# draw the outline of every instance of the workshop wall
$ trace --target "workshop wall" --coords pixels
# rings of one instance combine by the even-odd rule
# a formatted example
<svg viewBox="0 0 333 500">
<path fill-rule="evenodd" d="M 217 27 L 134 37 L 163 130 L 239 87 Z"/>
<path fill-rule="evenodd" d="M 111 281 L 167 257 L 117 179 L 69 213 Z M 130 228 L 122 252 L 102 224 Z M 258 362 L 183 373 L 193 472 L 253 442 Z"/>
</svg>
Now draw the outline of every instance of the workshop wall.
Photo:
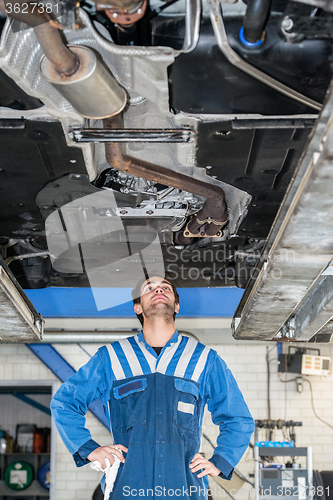
<svg viewBox="0 0 333 500">
<path fill-rule="evenodd" d="M 294 379 L 297 375 L 293 373 L 278 373 L 277 348 L 271 343 L 234 345 L 212 346 L 225 361 L 235 377 L 249 407 L 254 419 L 268 419 L 266 348 L 270 350 L 269 356 L 270 362 L 270 391 L 271 419 L 276 419 L 299 421 L 303 423 L 303 427 L 296 427 L 296 445 L 300 447 L 312 446 L 313 456 L 313 468 L 320 471 L 325 470 L 333 470 L 333 430 L 315 417 L 312 407 L 310 387 L 307 382 L 303 381 L 303 389 L 301 393 L 297 392 L 296 382 L 283 383 L 282 381 Z M 333 426 L 333 378 L 331 374 L 329 377 L 311 376 L 305 377 L 312 383 L 314 406 L 318 416 Z M 238 467 L 243 474 L 253 473 L 253 453 L 249 448 Z M 215 439 L 217 435 L 216 427 L 212 424 L 208 411 L 204 419 L 204 432 Z M 333 357 L 333 344 L 322 344 L 320 345 L 311 345 L 311 347 L 320 347 L 320 355 Z M 273 439 L 280 441 L 285 440 L 281 431 L 277 430 Z M 259 440 L 265 440 L 266 437 L 263 430 L 259 435 Z M 309 344 L 294 344 L 298 347 L 309 347 Z M 205 443 L 205 450 L 208 454 L 211 448 Z"/>
<path fill-rule="evenodd" d="M 296 429 L 297 446 L 313 446 L 313 464 L 315 470 L 333 470 L 333 456 L 331 451 L 333 444 L 333 430 L 317 419 L 312 410 L 309 384 L 304 381 L 302 394 L 297 392 L 295 381 L 285 384 L 280 381 L 294 378 L 295 374 L 277 374 L 277 351 L 274 344 L 259 343 L 236 343 L 219 346 L 213 346 L 225 361 L 233 373 L 255 419 L 267 419 L 267 384 L 266 345 L 270 349 L 271 393 L 271 418 L 302 421 L 304 426 Z M 56 441 L 56 495 L 54 500 L 77 500 L 90 500 L 102 474 L 93 471 L 89 466 L 76 468 L 72 459 L 57 434 Z M 24 344 L 3 344 L 0 349 L 0 381 L 37 381 L 57 381 L 56 377 L 43 364 Z M 332 402 L 333 388 L 333 377 L 308 377 L 312 384 L 315 408 L 318 416 L 333 425 L 333 406 Z M 76 369 L 86 363 L 99 346 L 86 344 L 81 347 L 75 344 L 57 345 L 55 349 Z M 110 440 L 107 430 L 89 413 L 87 419 L 87 426 L 91 431 L 93 439 L 102 444 L 108 444 Z M 252 452 L 249 448 L 238 467 L 241 472 L 246 475 L 253 472 L 253 459 Z M 208 413 L 204 419 L 204 431 L 214 443 L 217 433 Z M 321 355 L 333 357 L 333 345 L 320 345 Z M 211 452 L 210 446 L 204 442 L 203 449 L 208 457 Z M 278 430 L 275 437 L 278 441 L 284 439 Z M 0 407 L 0 421 L 2 411 Z"/>
<path fill-rule="evenodd" d="M 81 468 L 76 468 L 73 459 L 64 446 L 57 432 L 56 435 L 56 468 L 51 478 L 56 484 L 54 500 L 61 500 L 66 498 L 66 500 L 91 500 L 93 493 L 99 482 L 102 474 L 94 471 L 88 466 Z M 2 381 L 9 381 L 14 380 L 23 384 L 27 381 L 56 381 L 58 387 L 61 383 L 44 364 L 23 344 L 5 344 L 0 347 L 0 386 Z M 56 346 L 57 349 L 76 370 L 88 361 L 89 356 L 76 345 L 68 344 L 64 346 Z M 87 418 L 87 425 L 96 441 L 105 444 L 110 443 L 109 434 L 104 427 L 92 414 L 88 413 Z M 1 416 L 4 411 L 0 406 L 0 425 L 2 429 L 7 430 L 1 423 Z M 21 424 L 25 422 L 25 416 L 22 414 Z M 93 352 L 98 348 L 93 345 Z M 7 406 L 6 411 L 6 416 L 9 410 Z M 29 405 L 26 410 L 29 412 Z"/>
<path fill-rule="evenodd" d="M 10 394 L 0 394 L 0 410 L 1 418 L 0 423 L 1 429 L 6 430 L 10 435 L 14 437 L 16 432 L 16 426 L 19 424 L 33 424 L 40 428 L 50 427 L 50 416 L 43 412 L 37 411 L 34 407 L 23 402 Z M 38 394 L 30 395 L 29 393 L 29 398 L 44 406 L 49 407 L 51 396 L 50 394 Z"/>
</svg>

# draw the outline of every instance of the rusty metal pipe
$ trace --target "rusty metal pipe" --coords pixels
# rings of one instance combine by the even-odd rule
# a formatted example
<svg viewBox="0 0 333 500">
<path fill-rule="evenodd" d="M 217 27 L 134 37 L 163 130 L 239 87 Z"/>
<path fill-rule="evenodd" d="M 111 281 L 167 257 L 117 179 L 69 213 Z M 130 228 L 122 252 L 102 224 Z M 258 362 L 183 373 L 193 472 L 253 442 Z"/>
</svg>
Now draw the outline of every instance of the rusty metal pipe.
<svg viewBox="0 0 333 500">
<path fill-rule="evenodd" d="M 7 12 L 5 0 L 0 0 L 0 11 L 12 18 L 25 23 L 34 28 L 34 32 L 46 56 L 54 66 L 58 73 L 67 76 L 69 76 L 75 73 L 79 66 L 79 60 L 75 54 L 70 51 L 62 39 L 59 30 L 51 25 L 43 14 L 39 14 L 35 9 L 31 12 L 31 7 L 29 2 L 27 2 L 28 8 L 28 13 L 23 13 Z M 21 3 L 20 0 L 16 3 Z"/>
<path fill-rule="evenodd" d="M 47 22 L 46 22 L 34 27 L 35 34 L 47 59 L 52 63 L 58 73 L 65 76 L 73 75 L 77 70 L 80 64 L 79 59 L 65 44 L 61 37 L 59 30 L 53 27 Z"/>
<path fill-rule="evenodd" d="M 207 225 L 206 235 L 214 236 L 225 224 L 228 218 L 224 191 L 216 185 L 205 183 L 197 179 L 181 174 L 170 169 L 133 158 L 123 154 L 121 143 L 106 143 L 106 158 L 110 166 L 128 174 L 143 178 L 154 182 L 159 183 L 198 195 L 207 199 L 202 208 L 188 224 L 188 229 L 194 234 L 198 234 L 200 226 Z M 123 119 L 121 114 L 104 121 L 106 128 L 123 128 Z"/>
<path fill-rule="evenodd" d="M 90 48 L 77 45 L 68 47 L 62 38 L 57 26 L 51 25 L 52 20 L 48 21 L 49 14 L 45 13 L 44 17 L 31 17 L 32 12 L 16 16 L 14 11 L 14 18 L 33 26 L 35 35 L 44 53 L 40 65 L 40 72 L 44 79 L 54 86 L 82 117 L 100 119 L 120 113 L 127 103 L 127 94 Z M 6 3 L 14 0 L 0 0 L 0 8 L 6 13 Z M 27 3 L 29 10 L 31 4 Z"/>
</svg>

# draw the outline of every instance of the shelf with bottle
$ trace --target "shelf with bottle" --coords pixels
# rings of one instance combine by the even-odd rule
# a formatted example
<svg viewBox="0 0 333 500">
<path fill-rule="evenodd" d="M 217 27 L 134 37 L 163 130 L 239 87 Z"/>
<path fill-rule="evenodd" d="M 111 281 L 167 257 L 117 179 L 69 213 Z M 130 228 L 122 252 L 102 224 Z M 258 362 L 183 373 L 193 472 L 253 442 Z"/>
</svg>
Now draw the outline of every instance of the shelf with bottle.
<svg viewBox="0 0 333 500">
<path fill-rule="evenodd" d="M 26 500 L 41 500 L 46 500 L 49 496 L 50 481 L 49 476 L 50 453 L 36 453 L 14 452 L 12 453 L 3 453 L 0 457 L 0 500 L 4 500 L 23 497 Z"/>
</svg>

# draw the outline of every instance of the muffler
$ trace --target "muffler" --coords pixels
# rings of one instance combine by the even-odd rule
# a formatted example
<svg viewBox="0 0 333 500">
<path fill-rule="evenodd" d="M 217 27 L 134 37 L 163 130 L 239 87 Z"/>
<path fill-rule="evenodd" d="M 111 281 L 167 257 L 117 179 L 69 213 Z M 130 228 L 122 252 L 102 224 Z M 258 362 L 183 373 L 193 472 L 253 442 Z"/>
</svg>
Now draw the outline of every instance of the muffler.
<svg viewBox="0 0 333 500">
<path fill-rule="evenodd" d="M 79 62 L 77 70 L 70 75 L 65 75 L 58 72 L 56 68 L 44 54 L 40 64 L 40 69 L 42 76 L 58 90 L 70 103 L 80 115 L 87 118 L 102 119 L 119 114 L 124 108 L 126 104 L 127 98 L 125 90 L 121 87 L 110 73 L 97 58 L 94 52 L 89 48 L 77 45 L 67 46 L 71 52 L 76 55 Z"/>
</svg>

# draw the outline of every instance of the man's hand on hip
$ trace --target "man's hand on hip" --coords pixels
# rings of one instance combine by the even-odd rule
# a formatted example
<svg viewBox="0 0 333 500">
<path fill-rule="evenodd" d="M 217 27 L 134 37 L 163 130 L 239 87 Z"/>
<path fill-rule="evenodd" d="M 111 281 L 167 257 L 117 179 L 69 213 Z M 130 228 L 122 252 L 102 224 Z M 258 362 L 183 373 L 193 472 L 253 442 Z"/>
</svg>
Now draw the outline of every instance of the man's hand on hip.
<svg viewBox="0 0 333 500">
<path fill-rule="evenodd" d="M 198 471 L 199 470 L 204 469 L 201 473 L 196 476 L 199 478 L 201 478 L 207 475 L 209 475 L 212 477 L 217 477 L 221 472 L 213 463 L 206 459 L 201 455 L 198 452 L 193 458 L 190 464 L 190 468 L 193 473 Z"/>
<path fill-rule="evenodd" d="M 103 469 L 106 468 L 106 463 L 104 459 L 107 458 L 112 466 L 115 460 L 114 455 L 116 455 L 120 460 L 123 464 L 125 462 L 125 458 L 120 450 L 124 451 L 126 453 L 128 452 L 128 448 L 120 444 L 115 444 L 117 445 L 112 445 L 102 446 L 96 449 L 87 456 L 87 459 L 92 462 L 99 461 Z"/>
</svg>

